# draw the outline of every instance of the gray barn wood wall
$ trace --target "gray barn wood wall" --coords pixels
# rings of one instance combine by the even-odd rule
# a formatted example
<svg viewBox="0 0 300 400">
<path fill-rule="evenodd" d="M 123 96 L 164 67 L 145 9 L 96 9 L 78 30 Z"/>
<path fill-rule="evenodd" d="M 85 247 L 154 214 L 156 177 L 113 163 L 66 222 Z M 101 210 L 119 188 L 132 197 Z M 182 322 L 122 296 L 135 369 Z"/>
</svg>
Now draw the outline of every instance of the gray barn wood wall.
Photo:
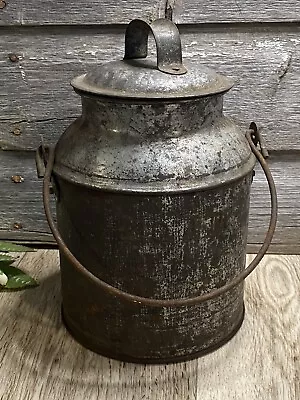
<svg viewBox="0 0 300 400">
<path fill-rule="evenodd" d="M 263 137 L 270 151 L 270 163 L 278 187 L 279 203 L 279 222 L 271 250 L 280 253 L 300 253 L 300 136 L 300 94 L 300 2 L 295 0 L 218 0 L 106 0 L 102 1 L 88 0 L 84 2 L 61 0 L 52 1 L 34 0 L 0 0 L 0 183 L 0 239 L 11 239 L 32 242 L 51 243 L 52 239 L 44 217 L 41 196 L 41 183 L 36 177 L 34 157 L 34 150 L 42 141 L 46 144 L 54 144 L 62 132 L 80 112 L 80 100 L 71 89 L 69 82 L 73 77 L 86 71 L 89 66 L 112 59 L 122 57 L 125 25 L 133 18 L 140 17 L 149 20 L 166 16 L 179 24 L 182 37 L 184 56 L 196 62 L 212 66 L 235 80 L 236 86 L 225 96 L 225 111 L 245 127 L 254 119 L 261 127 Z M 251 198 L 251 214 L 249 230 L 249 250 L 256 250 L 263 239 L 268 222 L 269 204 L 267 185 L 258 167 Z M 25 179 L 22 183 L 14 183 L 10 177 L 20 175 Z"/>
</svg>

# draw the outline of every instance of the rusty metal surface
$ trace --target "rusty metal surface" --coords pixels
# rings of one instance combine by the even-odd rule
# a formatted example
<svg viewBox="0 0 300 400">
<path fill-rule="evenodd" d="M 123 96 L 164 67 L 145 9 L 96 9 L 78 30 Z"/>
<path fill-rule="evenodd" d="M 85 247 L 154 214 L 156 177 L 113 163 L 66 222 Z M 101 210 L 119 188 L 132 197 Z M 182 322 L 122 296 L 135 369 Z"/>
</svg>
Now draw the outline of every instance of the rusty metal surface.
<svg viewBox="0 0 300 400">
<path fill-rule="evenodd" d="M 135 59 L 109 64 L 101 69 L 107 93 L 102 92 L 100 74 L 90 75 L 92 90 L 80 88 L 80 77 L 76 81 L 76 89 L 82 95 L 83 115 L 69 127 L 58 142 L 54 153 L 50 151 L 44 184 L 44 195 L 46 215 L 60 247 L 64 320 L 72 333 L 82 344 L 97 352 L 116 358 L 138 362 L 173 362 L 199 356 L 225 343 L 238 329 L 243 318 L 243 280 L 261 259 L 272 237 L 276 201 L 271 177 L 267 174 L 272 194 L 273 208 L 269 232 L 256 261 L 245 271 L 245 263 L 250 189 L 255 161 L 254 153 L 264 167 L 264 161 L 252 142 L 259 139 L 254 130 L 246 137 L 234 123 L 223 115 L 223 94 L 215 94 L 226 90 L 216 90 L 216 75 L 206 71 L 200 71 L 175 76 L 158 71 L 156 63 L 150 67 L 148 62 Z M 53 163 L 53 187 L 57 197 L 57 230 L 50 215 L 49 202 L 49 186 L 52 170 Z M 161 43 L 159 30 L 155 29 L 159 54 Z M 135 46 L 147 43 L 144 32 Z M 43 174 L 44 164 L 38 159 L 39 172 Z M 125 96 L 136 98 L 118 99 L 118 90 Z M 184 99 L 193 93 L 198 93 L 195 99 Z M 114 97 L 105 97 L 112 92 Z"/>
<path fill-rule="evenodd" d="M 247 222 L 251 174 L 241 180 L 223 187 L 201 192 L 145 196 L 136 194 L 119 194 L 84 188 L 58 179 L 61 196 L 57 206 L 58 229 L 72 253 L 95 276 L 116 287 L 129 293 L 153 299 L 186 298 L 206 293 L 231 281 L 236 275 L 244 270 L 247 233 Z M 101 353 L 108 351 L 116 358 L 132 357 L 146 363 L 150 359 L 189 358 L 216 345 L 230 336 L 240 322 L 243 312 L 243 284 L 209 301 L 196 306 L 170 307 L 151 307 L 136 303 L 129 303 L 111 293 L 102 290 L 79 271 L 61 254 L 61 263 L 63 306 L 65 319 L 76 336 L 85 337 L 85 341 Z M 88 210 L 90 217 L 79 211 L 79 204 L 81 210 Z"/>
<path fill-rule="evenodd" d="M 201 350 L 195 349 L 195 352 L 191 353 L 186 352 L 181 355 L 174 355 L 170 353 L 164 356 L 160 353 L 157 359 L 151 355 L 148 359 L 143 353 L 143 358 L 139 357 L 135 354 L 133 355 L 125 354 L 121 351 L 116 350 L 100 343 L 95 343 L 95 337 L 92 338 L 69 318 L 62 307 L 62 320 L 70 334 L 81 344 L 85 347 L 103 356 L 121 361 L 142 364 L 164 364 L 177 363 L 187 361 L 204 356 L 218 349 L 231 340 L 234 335 L 238 332 L 243 322 L 245 314 L 245 309 L 243 306 L 242 313 L 237 314 L 233 327 L 233 329 L 228 335 L 221 338 L 218 341 L 206 348 Z"/>
<path fill-rule="evenodd" d="M 257 130 L 256 124 L 252 123 L 253 128 L 246 133 L 246 137 L 253 152 L 260 163 L 266 177 L 270 191 L 271 207 L 271 212 L 269 226 L 263 243 L 257 254 L 247 268 L 237 275 L 228 283 L 220 287 L 202 295 L 180 299 L 175 299 L 159 300 L 138 296 L 119 289 L 105 282 L 84 267 L 73 254 L 65 243 L 56 226 L 51 213 L 49 194 L 53 188 L 50 182 L 53 170 L 55 152 L 53 148 L 49 149 L 49 154 L 45 151 L 41 157 L 41 147 L 37 152 L 37 158 L 41 160 L 37 164 L 39 174 L 39 164 L 46 161 L 46 166 L 44 178 L 43 193 L 45 211 L 50 227 L 62 253 L 73 266 L 88 279 L 92 282 L 98 285 L 99 289 L 121 298 L 123 300 L 148 306 L 163 307 L 163 306 L 172 307 L 178 307 L 186 305 L 197 305 L 221 295 L 232 289 L 243 281 L 256 267 L 265 254 L 272 240 L 276 225 L 278 209 L 276 187 L 271 172 L 265 159 L 256 146 L 259 144 L 261 152 L 264 146 L 261 144 Z M 55 189 L 58 202 L 60 199 L 57 183 Z M 253 178 L 253 172 L 252 170 L 251 183 Z"/>
</svg>

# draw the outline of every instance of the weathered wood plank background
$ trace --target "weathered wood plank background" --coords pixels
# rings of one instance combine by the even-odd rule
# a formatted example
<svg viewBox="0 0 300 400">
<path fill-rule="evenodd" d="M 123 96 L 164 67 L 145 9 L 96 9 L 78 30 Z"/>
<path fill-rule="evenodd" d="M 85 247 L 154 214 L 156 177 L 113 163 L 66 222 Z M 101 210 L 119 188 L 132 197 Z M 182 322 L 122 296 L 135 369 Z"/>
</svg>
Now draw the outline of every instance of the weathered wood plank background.
<svg viewBox="0 0 300 400">
<path fill-rule="evenodd" d="M 196 0 L 168 0 L 167 5 L 172 10 L 174 22 L 179 23 L 197 24 L 198 23 L 224 23 L 241 22 L 279 22 L 288 21 L 290 22 L 299 21 L 300 9 L 300 3 L 296 0 L 223 0 L 204 0 L 200 1 Z"/>
<path fill-rule="evenodd" d="M 20 25 L 95 25 L 120 24 L 127 23 L 135 17 L 139 18 L 142 17 L 151 20 L 164 15 L 165 5 L 165 0 L 100 0 L 87 0 L 83 2 L 75 0 L 5 0 L 6 4 L 1 16 L 0 25 L 7 25 L 9 26 Z"/>
<path fill-rule="evenodd" d="M 242 2 L 238 0 L 205 1 L 187 0 L 114 0 L 77 2 L 73 1 L 8 0 L 0 2 L 0 33 L 1 37 L 0 54 L 0 194 L 1 198 L 0 219 L 0 238 L 47 243 L 52 240 L 43 213 L 41 198 L 41 184 L 36 177 L 33 151 L 42 141 L 46 144 L 54 144 L 62 132 L 80 112 L 80 100 L 71 89 L 69 82 L 73 77 L 102 62 L 121 57 L 123 53 L 125 24 L 135 17 L 141 17 L 149 20 L 166 16 L 178 23 L 182 36 L 184 56 L 193 62 L 212 66 L 235 80 L 236 85 L 225 97 L 225 111 L 245 127 L 253 119 L 260 125 L 266 143 L 271 152 L 270 163 L 278 186 L 280 213 L 278 227 L 272 248 L 273 252 L 300 252 L 300 246 L 300 105 L 299 98 L 300 76 L 300 3 L 296 1 L 272 1 L 266 0 Z M 249 236 L 249 249 L 255 250 L 263 239 L 268 219 L 268 199 L 267 186 L 261 173 L 257 173 L 253 185 L 250 229 Z M 14 183 L 10 177 L 15 175 L 21 175 L 25 180 L 21 183 Z"/>
</svg>

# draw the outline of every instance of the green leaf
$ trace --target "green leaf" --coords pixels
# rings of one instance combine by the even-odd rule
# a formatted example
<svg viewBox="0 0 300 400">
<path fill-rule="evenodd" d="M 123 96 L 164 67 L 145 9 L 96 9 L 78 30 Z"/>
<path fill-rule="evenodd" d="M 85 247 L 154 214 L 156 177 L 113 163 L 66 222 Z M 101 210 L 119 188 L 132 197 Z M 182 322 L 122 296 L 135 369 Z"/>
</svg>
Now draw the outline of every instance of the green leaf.
<svg viewBox="0 0 300 400">
<path fill-rule="evenodd" d="M 38 284 L 36 280 L 25 273 L 21 270 L 15 267 L 8 265 L 5 265 L 1 266 L 1 268 L 2 272 L 8 277 L 8 281 L 4 287 L 6 289 L 21 289 L 29 287 L 33 287 L 38 286 Z"/>
<path fill-rule="evenodd" d="M 2 266 L 2 264 L 6 264 L 8 265 L 12 264 L 15 260 L 14 258 L 8 255 L 4 254 L 0 254 L 0 266 Z"/>
<path fill-rule="evenodd" d="M 11 243 L 0 241 L 0 252 L 30 252 L 35 250 L 24 246 L 18 245 Z"/>
</svg>

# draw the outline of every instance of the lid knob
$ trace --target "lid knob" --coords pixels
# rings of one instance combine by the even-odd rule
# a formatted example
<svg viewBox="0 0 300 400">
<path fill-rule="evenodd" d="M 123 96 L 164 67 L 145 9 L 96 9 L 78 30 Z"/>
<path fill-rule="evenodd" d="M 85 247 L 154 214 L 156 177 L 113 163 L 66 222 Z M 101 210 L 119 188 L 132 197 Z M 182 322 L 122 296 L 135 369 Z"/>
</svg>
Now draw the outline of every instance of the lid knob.
<svg viewBox="0 0 300 400">
<path fill-rule="evenodd" d="M 167 19 L 156 19 L 151 25 L 144 21 L 136 18 L 135 20 L 131 21 L 127 27 L 125 37 L 125 53 L 124 60 L 128 59 L 145 58 L 147 57 L 148 49 L 148 36 L 150 32 L 153 34 L 156 44 L 157 54 L 157 68 L 162 72 L 175 75 L 180 75 L 185 74 L 187 70 L 182 63 L 182 54 L 180 34 L 176 25 L 171 21 Z"/>
</svg>

